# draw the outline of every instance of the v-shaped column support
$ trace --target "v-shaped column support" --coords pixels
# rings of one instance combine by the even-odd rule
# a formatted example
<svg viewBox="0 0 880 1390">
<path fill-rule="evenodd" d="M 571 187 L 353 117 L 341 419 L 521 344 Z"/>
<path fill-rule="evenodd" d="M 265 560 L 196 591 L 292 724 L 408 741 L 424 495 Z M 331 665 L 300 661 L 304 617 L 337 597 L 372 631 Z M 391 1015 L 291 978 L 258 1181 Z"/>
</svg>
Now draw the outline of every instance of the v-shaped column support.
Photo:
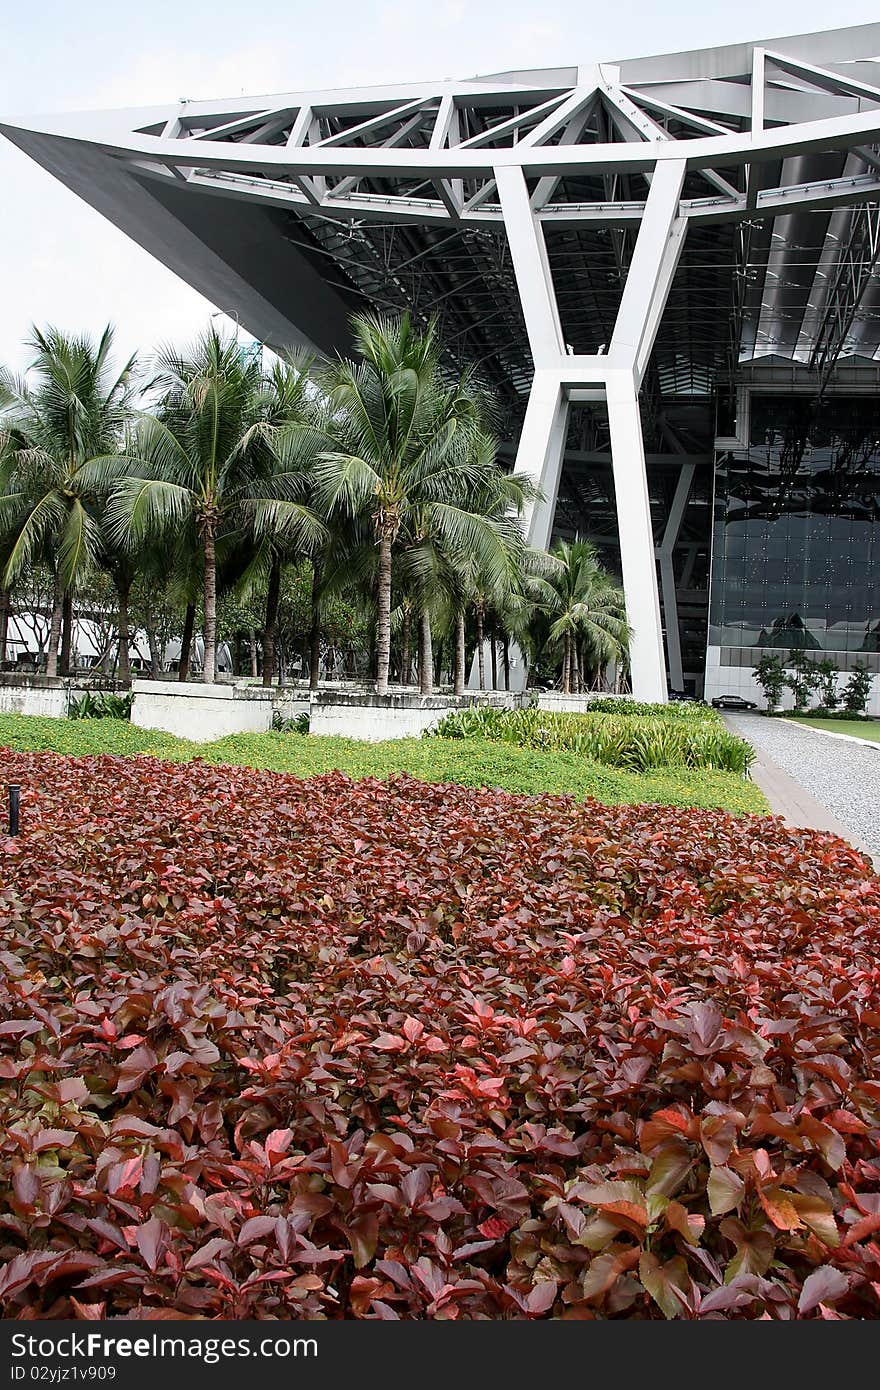
<svg viewBox="0 0 880 1390">
<path fill-rule="evenodd" d="M 514 469 L 537 482 L 544 499 L 534 504 L 527 519 L 530 544 L 545 549 L 550 541 L 564 455 L 569 401 L 578 397 L 607 401 L 624 592 L 631 633 L 630 660 L 633 694 L 641 700 L 666 701 L 667 685 L 653 533 L 638 396 L 683 245 L 688 220 L 678 210 L 686 167 L 684 159 L 658 158 L 607 355 L 572 355 L 566 352 L 542 228 L 531 207 L 523 170 L 514 166 L 497 167 L 495 174 L 535 371 Z"/>
</svg>

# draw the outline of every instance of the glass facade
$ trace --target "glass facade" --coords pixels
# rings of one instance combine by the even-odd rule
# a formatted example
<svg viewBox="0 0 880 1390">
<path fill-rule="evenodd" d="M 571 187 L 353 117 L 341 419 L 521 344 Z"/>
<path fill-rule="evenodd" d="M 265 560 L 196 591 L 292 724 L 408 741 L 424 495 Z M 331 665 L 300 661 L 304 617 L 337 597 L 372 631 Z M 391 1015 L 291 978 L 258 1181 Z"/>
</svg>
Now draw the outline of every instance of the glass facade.
<svg viewBox="0 0 880 1390">
<path fill-rule="evenodd" d="M 752 394 L 749 447 L 719 454 L 716 466 L 709 642 L 722 648 L 721 664 L 751 666 L 766 648 L 832 654 L 844 671 L 859 659 L 880 670 L 880 398 L 863 395 L 828 395 L 820 401 L 805 395 Z"/>
</svg>

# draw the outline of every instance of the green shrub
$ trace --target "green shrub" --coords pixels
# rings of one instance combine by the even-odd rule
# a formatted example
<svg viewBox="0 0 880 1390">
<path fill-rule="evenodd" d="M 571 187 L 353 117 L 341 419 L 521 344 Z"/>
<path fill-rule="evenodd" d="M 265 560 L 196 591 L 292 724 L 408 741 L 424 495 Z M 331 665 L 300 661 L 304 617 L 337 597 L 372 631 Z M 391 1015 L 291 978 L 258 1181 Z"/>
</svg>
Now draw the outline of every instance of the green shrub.
<svg viewBox="0 0 880 1390">
<path fill-rule="evenodd" d="M 763 689 L 767 705 L 768 712 L 773 713 L 779 704 L 784 689 L 786 685 L 786 672 L 781 656 L 776 653 L 764 653 L 757 664 L 753 669 L 752 673 L 756 681 Z"/>
<path fill-rule="evenodd" d="M 701 702 L 693 701 L 670 701 L 664 704 L 631 700 L 623 697 L 603 696 L 590 700 L 588 713 L 619 714 L 625 716 L 644 716 L 671 719 L 721 721 L 717 712 Z"/>
<path fill-rule="evenodd" d="M 541 750 L 565 750 L 604 765 L 641 772 L 657 768 L 676 767 L 716 769 L 746 774 L 754 755 L 750 745 L 725 729 L 719 721 L 659 717 L 554 713 L 533 709 L 508 711 L 485 707 L 476 707 L 446 715 L 431 737 L 472 739 L 481 738 Z"/>
<path fill-rule="evenodd" d="M 816 663 L 802 651 L 795 651 L 789 659 L 790 670 L 785 677 L 785 683 L 793 693 L 795 711 L 806 710 L 810 696 L 817 688 L 821 678 Z"/>
<path fill-rule="evenodd" d="M 85 691 L 79 699 L 70 703 L 69 718 L 76 719 L 107 718 L 121 720 L 130 720 L 133 697 L 132 693 L 122 694 L 115 694 L 111 692 L 96 692 Z"/>
<path fill-rule="evenodd" d="M 279 711 L 275 710 L 272 716 L 272 730 L 276 732 L 304 735 L 309 734 L 310 722 L 309 712 L 303 712 L 297 716 L 288 718 L 281 715 Z"/>
<path fill-rule="evenodd" d="M 842 697 L 845 711 L 850 714 L 861 714 L 865 712 L 873 683 L 874 677 L 864 662 L 855 662 L 850 677 L 843 690 Z"/>
</svg>

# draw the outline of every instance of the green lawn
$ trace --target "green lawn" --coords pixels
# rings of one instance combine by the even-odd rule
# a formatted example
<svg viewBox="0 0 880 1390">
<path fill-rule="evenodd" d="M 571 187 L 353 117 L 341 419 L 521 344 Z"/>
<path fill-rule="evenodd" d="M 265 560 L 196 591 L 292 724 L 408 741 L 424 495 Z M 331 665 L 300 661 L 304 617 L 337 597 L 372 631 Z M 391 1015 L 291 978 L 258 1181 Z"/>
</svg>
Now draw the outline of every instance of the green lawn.
<svg viewBox="0 0 880 1390">
<path fill-rule="evenodd" d="M 846 720 L 815 718 L 800 715 L 796 717 L 796 722 L 832 733 L 847 734 L 871 742 L 880 743 L 880 720 L 863 721 L 859 720 Z"/>
<path fill-rule="evenodd" d="M 676 806 L 717 807 L 736 813 L 766 813 L 768 803 L 754 783 L 734 773 L 672 769 L 639 774 L 610 768 L 565 751 L 545 752 L 477 739 L 405 739 L 373 744 L 339 738 L 279 733 L 234 735 L 210 744 L 195 745 L 161 732 L 150 731 L 112 719 L 72 720 L 0 714 L 0 746 L 22 751 L 43 750 L 78 756 L 107 753 L 124 756 L 146 754 L 174 761 L 188 761 L 196 757 L 213 764 L 236 764 L 306 777 L 336 769 L 356 778 L 370 776 L 384 778 L 403 771 L 424 781 L 457 783 L 475 787 L 490 786 L 527 794 L 552 793 L 595 798 L 606 804 L 654 802 Z"/>
</svg>

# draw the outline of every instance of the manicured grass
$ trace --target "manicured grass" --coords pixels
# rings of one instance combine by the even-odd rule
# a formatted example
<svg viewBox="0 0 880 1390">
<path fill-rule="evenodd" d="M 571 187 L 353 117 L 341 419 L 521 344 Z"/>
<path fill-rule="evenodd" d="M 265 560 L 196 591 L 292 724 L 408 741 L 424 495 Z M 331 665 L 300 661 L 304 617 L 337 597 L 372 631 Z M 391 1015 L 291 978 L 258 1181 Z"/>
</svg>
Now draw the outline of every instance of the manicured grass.
<svg viewBox="0 0 880 1390">
<path fill-rule="evenodd" d="M 807 716 L 792 716 L 799 723 L 832 733 L 846 734 L 867 741 L 880 743 L 880 720 L 863 721 L 859 720 L 845 720 L 814 718 Z"/>
<path fill-rule="evenodd" d="M 755 784 L 735 773 L 685 769 L 664 769 L 643 773 L 623 771 L 594 763 L 572 752 L 535 750 L 478 739 L 405 739 L 372 744 L 337 738 L 278 733 L 234 735 L 211 744 L 195 745 L 165 733 L 140 729 L 126 722 L 107 719 L 76 721 L 0 714 L 0 746 L 20 751 L 43 750 L 78 756 L 106 753 L 124 756 L 146 754 L 180 763 L 201 757 L 207 763 L 240 765 L 305 777 L 337 769 L 354 778 L 371 776 L 385 779 L 401 771 L 426 782 L 453 782 L 472 787 L 495 787 L 526 794 L 570 794 L 580 799 L 590 796 L 606 804 L 647 803 L 724 809 L 736 813 L 766 813 L 768 804 Z"/>
</svg>

